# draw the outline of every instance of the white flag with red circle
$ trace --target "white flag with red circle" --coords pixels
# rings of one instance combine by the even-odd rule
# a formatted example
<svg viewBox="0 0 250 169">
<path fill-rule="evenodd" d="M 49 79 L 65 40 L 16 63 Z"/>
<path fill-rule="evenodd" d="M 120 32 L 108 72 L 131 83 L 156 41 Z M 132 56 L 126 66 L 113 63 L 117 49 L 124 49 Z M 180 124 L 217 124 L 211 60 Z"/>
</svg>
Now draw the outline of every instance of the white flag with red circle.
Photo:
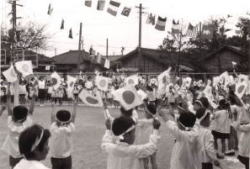
<svg viewBox="0 0 250 169">
<path fill-rule="evenodd" d="M 133 86 L 127 86 L 123 88 L 121 88 L 112 92 L 112 94 L 114 98 L 114 100 L 117 100 L 124 108 L 124 109 L 128 110 L 136 107 L 137 106 L 141 105 L 143 102 L 143 101 L 140 97 L 136 90 Z"/>
<path fill-rule="evenodd" d="M 12 83 L 16 81 L 17 81 L 17 74 L 15 70 L 13 65 L 11 65 L 9 69 L 5 70 L 3 73 L 4 76 L 8 82 Z"/>
<path fill-rule="evenodd" d="M 53 72 L 50 76 L 51 76 L 52 84 L 54 87 L 56 89 L 60 87 L 62 80 L 62 79 L 58 73 L 57 72 Z"/>
<path fill-rule="evenodd" d="M 126 78 L 125 81 L 126 85 L 130 85 L 133 86 L 138 85 L 139 81 L 139 78 L 137 74 L 133 75 L 132 75 Z"/>
<path fill-rule="evenodd" d="M 95 80 L 95 84 L 99 90 L 104 91 L 108 91 L 109 84 L 111 83 L 111 79 L 106 77 L 100 76 L 96 76 Z"/>
<path fill-rule="evenodd" d="M 25 77 L 29 75 L 33 74 L 32 62 L 30 61 L 18 61 L 20 62 L 16 62 L 15 65 L 17 70 L 21 73 L 23 77 Z"/>
<path fill-rule="evenodd" d="M 102 107 L 103 105 L 103 103 L 101 95 L 99 91 L 98 90 L 94 92 L 93 91 L 89 91 L 85 89 L 82 89 L 78 96 L 82 101 L 82 102 L 88 106 L 93 107 Z"/>
<path fill-rule="evenodd" d="M 240 98 L 242 98 L 245 93 L 246 93 L 248 86 L 248 81 L 239 81 L 236 83 L 235 90 L 235 94 Z"/>
</svg>

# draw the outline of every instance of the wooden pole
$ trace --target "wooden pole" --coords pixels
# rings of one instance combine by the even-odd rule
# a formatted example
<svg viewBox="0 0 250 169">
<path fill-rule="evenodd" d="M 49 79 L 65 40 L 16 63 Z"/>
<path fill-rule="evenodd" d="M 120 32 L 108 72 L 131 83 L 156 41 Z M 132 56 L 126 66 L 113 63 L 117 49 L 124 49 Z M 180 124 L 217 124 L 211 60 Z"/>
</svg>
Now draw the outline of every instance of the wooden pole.
<svg viewBox="0 0 250 169">
<path fill-rule="evenodd" d="M 109 46 L 108 37 L 106 40 L 106 57 L 108 60 L 108 52 Z"/>
<path fill-rule="evenodd" d="M 80 60 L 81 56 L 81 50 L 82 44 L 81 46 L 82 42 L 82 22 L 80 23 L 79 36 L 78 51 L 79 52 L 78 61 L 78 70 L 81 71 L 81 58 Z"/>
</svg>

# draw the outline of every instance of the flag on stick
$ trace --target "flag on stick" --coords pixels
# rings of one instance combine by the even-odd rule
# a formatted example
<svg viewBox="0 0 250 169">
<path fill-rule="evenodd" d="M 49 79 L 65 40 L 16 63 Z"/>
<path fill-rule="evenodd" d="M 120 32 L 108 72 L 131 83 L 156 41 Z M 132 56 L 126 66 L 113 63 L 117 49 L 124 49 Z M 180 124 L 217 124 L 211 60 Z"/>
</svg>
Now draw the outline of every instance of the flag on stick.
<svg viewBox="0 0 250 169">
<path fill-rule="evenodd" d="M 155 15 L 154 15 L 151 13 L 150 13 L 147 18 L 146 23 L 149 24 L 155 25 Z"/>
<path fill-rule="evenodd" d="M 115 16 L 117 15 L 117 12 L 120 6 L 120 3 L 112 0 L 109 2 L 109 8 L 108 6 L 107 12 L 112 15 Z"/>
<path fill-rule="evenodd" d="M 137 74 L 133 75 L 132 75 L 126 78 L 125 81 L 126 85 L 130 85 L 134 86 L 138 84 L 139 82 L 139 78 Z"/>
<path fill-rule="evenodd" d="M 190 22 L 186 33 L 186 34 L 188 37 L 195 38 L 197 36 L 198 32 L 198 24 L 197 26 L 193 26 Z"/>
<path fill-rule="evenodd" d="M 3 73 L 4 76 L 8 82 L 12 83 L 16 81 L 18 77 L 17 78 L 17 73 L 16 73 L 13 65 L 11 65 L 9 69 L 5 70 Z"/>
<path fill-rule="evenodd" d="M 177 23 L 174 19 L 172 22 L 172 33 L 175 34 L 180 34 L 181 32 L 181 27 L 178 20 Z"/>
<path fill-rule="evenodd" d="M 127 7 L 124 7 L 122 13 L 121 14 L 128 17 L 131 11 L 131 8 Z"/>
<path fill-rule="evenodd" d="M 156 29 L 160 31 L 165 31 L 165 27 L 167 19 L 166 17 L 164 18 L 163 18 L 159 16 L 158 15 L 158 19 L 157 22 L 155 26 L 155 30 Z"/>
<path fill-rule="evenodd" d="M 97 93 L 93 93 L 92 91 L 85 90 L 87 89 L 82 89 L 80 93 L 79 92 L 79 97 L 83 102 L 85 104 L 88 106 L 95 107 L 102 107 L 103 105 L 103 104 L 100 92 L 98 91 L 95 92 Z"/>
<path fill-rule="evenodd" d="M 110 60 L 106 59 L 105 60 L 104 67 L 108 69 L 110 69 Z"/>
<path fill-rule="evenodd" d="M 108 89 L 109 84 L 111 81 L 111 79 L 106 77 L 100 76 L 96 76 L 95 81 L 95 83 L 98 89 L 102 91 L 107 91 Z"/>
<path fill-rule="evenodd" d="M 52 82 L 52 84 L 54 87 L 56 89 L 60 87 L 61 83 L 62 80 L 60 76 L 57 72 L 53 72 L 50 76 L 51 76 Z"/>
<path fill-rule="evenodd" d="M 29 75 L 33 74 L 32 62 L 30 61 L 18 61 L 20 62 L 16 62 L 15 65 L 17 69 L 22 75 L 24 77 L 28 76 Z"/>
</svg>

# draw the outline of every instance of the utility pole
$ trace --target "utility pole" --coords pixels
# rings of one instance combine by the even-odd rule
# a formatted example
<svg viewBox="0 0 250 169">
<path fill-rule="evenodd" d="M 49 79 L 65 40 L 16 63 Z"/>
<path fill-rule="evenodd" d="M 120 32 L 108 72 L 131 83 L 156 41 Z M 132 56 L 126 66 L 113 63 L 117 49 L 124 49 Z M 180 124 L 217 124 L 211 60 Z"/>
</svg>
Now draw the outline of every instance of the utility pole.
<svg viewBox="0 0 250 169">
<path fill-rule="evenodd" d="M 16 45 L 17 41 L 16 32 L 16 23 L 17 19 L 20 19 L 20 17 L 17 17 L 16 10 L 17 12 L 16 7 L 18 6 L 22 7 L 22 5 L 16 3 L 17 0 L 13 0 L 9 2 L 11 4 L 12 8 L 12 13 L 11 11 L 12 17 L 12 30 L 11 39 L 12 39 L 11 43 L 12 57 L 11 59 L 14 64 L 15 62 L 19 60 L 18 59 L 16 53 Z M 14 106 L 19 104 L 19 76 L 17 81 L 13 83 L 14 87 L 13 86 L 14 90 Z"/>
<path fill-rule="evenodd" d="M 108 52 L 109 46 L 108 37 L 106 40 L 106 57 L 108 60 Z"/>
<path fill-rule="evenodd" d="M 78 59 L 78 68 L 80 72 L 81 70 L 81 57 L 82 51 L 81 53 L 82 41 L 82 22 L 80 23 L 79 36 L 78 51 L 79 54 Z"/>
<path fill-rule="evenodd" d="M 136 8 L 139 8 L 139 31 L 138 46 L 138 54 L 140 59 L 143 60 L 143 72 L 145 72 L 145 59 L 142 58 L 141 49 L 142 44 L 141 46 L 142 36 L 142 15 L 143 11 L 141 11 L 145 8 L 143 8 L 141 3 L 140 2 L 139 7 L 137 5 Z M 141 68 L 141 65 L 137 65 L 137 67 Z"/>
</svg>

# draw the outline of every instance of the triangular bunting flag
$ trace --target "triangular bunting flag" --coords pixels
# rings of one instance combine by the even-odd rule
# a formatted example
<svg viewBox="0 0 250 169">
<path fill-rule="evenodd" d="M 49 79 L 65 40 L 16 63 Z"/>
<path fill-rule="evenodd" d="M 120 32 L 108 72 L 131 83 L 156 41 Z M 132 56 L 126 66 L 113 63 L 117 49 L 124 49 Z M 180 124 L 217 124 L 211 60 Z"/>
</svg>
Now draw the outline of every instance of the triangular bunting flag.
<svg viewBox="0 0 250 169">
<path fill-rule="evenodd" d="M 29 75 L 33 74 L 32 62 L 30 61 L 18 61 L 20 62 L 16 62 L 15 65 L 17 70 L 21 73 L 23 77 L 25 77 Z"/>
<path fill-rule="evenodd" d="M 64 29 L 64 19 L 62 19 L 60 29 Z"/>
<path fill-rule="evenodd" d="M 159 16 L 158 15 L 158 19 L 156 23 L 155 28 L 156 29 L 160 31 L 165 31 L 165 27 L 167 19 L 166 17 L 164 18 L 163 18 Z"/>
<path fill-rule="evenodd" d="M 155 25 L 155 15 L 154 15 L 151 13 L 150 13 L 147 18 L 146 23 L 149 24 Z"/>
<path fill-rule="evenodd" d="M 52 80 L 52 84 L 56 90 L 57 89 L 60 87 L 61 83 L 62 80 L 60 76 L 57 72 L 54 72 L 50 75 Z"/>
<path fill-rule="evenodd" d="M 53 5 L 49 4 L 47 14 L 50 15 L 52 14 L 53 10 L 52 6 Z"/>
<path fill-rule="evenodd" d="M 117 14 L 118 8 L 119 10 L 120 3 L 112 0 L 109 2 L 109 6 L 107 10 L 108 13 L 114 16 L 118 15 Z"/>
<path fill-rule="evenodd" d="M 17 79 L 17 73 L 16 73 L 13 65 L 11 65 L 10 68 L 4 71 L 3 74 L 7 81 L 11 83 L 15 82 Z"/>
<path fill-rule="evenodd" d="M 85 0 L 85 6 L 90 7 L 92 6 L 92 0 Z"/>
<path fill-rule="evenodd" d="M 109 84 L 111 81 L 111 79 L 106 77 L 100 76 L 96 76 L 95 81 L 95 83 L 98 89 L 102 91 L 108 91 Z"/>
<path fill-rule="evenodd" d="M 108 69 L 110 69 L 110 60 L 106 59 L 105 60 L 104 67 Z"/>
<path fill-rule="evenodd" d="M 114 100 L 116 100 L 125 108 L 123 109 L 129 110 L 136 107 L 137 106 L 141 105 L 143 102 L 137 92 L 135 88 L 131 86 L 126 86 L 128 87 L 121 88 L 112 92 L 112 94 L 114 98 Z"/>
<path fill-rule="evenodd" d="M 69 31 L 69 38 L 73 39 L 72 27 Z"/>
<path fill-rule="evenodd" d="M 97 90 L 95 94 L 91 91 L 89 91 L 84 89 L 83 88 L 79 94 L 79 98 L 83 101 L 82 102 L 88 106 L 95 107 L 102 107 L 103 105 L 103 104 L 100 92 L 98 91 Z"/>
<path fill-rule="evenodd" d="M 104 9 L 105 4 L 105 0 L 98 0 L 97 5 L 97 10 L 101 10 L 100 11 Z"/>
<path fill-rule="evenodd" d="M 121 14 L 128 17 L 131 11 L 131 8 L 127 7 L 124 7 Z"/>
<path fill-rule="evenodd" d="M 132 75 L 126 78 L 125 81 L 126 85 L 129 85 L 134 86 L 138 84 L 139 83 L 139 79 L 137 74 L 133 75 Z"/>
</svg>

